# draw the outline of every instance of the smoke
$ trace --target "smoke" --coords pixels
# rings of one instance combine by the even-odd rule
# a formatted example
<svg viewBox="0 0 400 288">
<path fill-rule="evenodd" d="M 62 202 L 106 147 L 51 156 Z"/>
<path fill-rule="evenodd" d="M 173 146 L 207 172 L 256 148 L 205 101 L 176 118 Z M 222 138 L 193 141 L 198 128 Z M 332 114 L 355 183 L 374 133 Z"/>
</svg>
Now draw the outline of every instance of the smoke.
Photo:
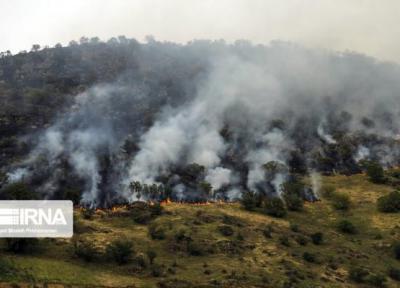
<svg viewBox="0 0 400 288">
<path fill-rule="evenodd" d="M 193 181 L 205 181 L 211 184 L 213 190 L 225 192 L 225 197 L 233 199 L 248 189 L 260 192 L 280 194 L 282 185 L 287 179 L 290 169 L 295 170 L 301 161 L 311 176 L 315 192 L 319 190 L 318 170 L 326 171 L 356 166 L 352 161 L 367 158 L 369 154 L 377 155 L 390 165 L 397 162 L 400 149 L 395 136 L 399 134 L 400 98 L 399 67 L 356 54 L 342 54 L 306 49 L 290 44 L 277 42 L 267 46 L 254 46 L 243 40 L 230 45 L 220 42 L 197 41 L 184 45 L 154 42 L 142 45 L 137 52 L 137 68 L 124 74 L 114 83 L 95 86 L 76 96 L 75 103 L 68 111 L 60 115 L 52 126 L 43 131 L 28 159 L 20 165 L 29 170 L 32 178 L 40 176 L 38 187 L 44 193 L 56 195 L 68 179 L 76 179 L 75 187 L 83 187 L 82 202 L 100 206 L 114 199 L 138 199 L 129 184 L 134 180 L 146 185 L 161 184 L 170 187 L 176 199 L 188 199 L 198 188 Z M 182 169 L 193 163 L 200 165 L 205 171 L 183 176 Z M 286 168 L 268 175 L 264 165 L 272 160 Z M 343 157 L 329 165 L 315 157 L 338 157 Z M 11 171 L 12 179 L 21 179 L 22 170 Z M 299 160 L 294 161 L 292 154 L 297 151 Z M 343 148 L 350 153 L 350 157 L 339 151 Z"/>
<path fill-rule="evenodd" d="M 205 178 L 206 181 L 210 183 L 214 190 L 218 190 L 219 189 L 225 185 L 227 185 L 233 182 L 232 176 L 232 171 L 226 168 L 218 167 L 217 168 L 211 169 L 208 172 L 206 177 Z"/>
<path fill-rule="evenodd" d="M 330 144 L 335 144 L 337 143 L 335 139 L 330 135 L 326 133 L 324 128 L 325 122 L 324 124 L 325 120 L 318 125 L 317 132 L 320 137 L 325 141 Z"/>
<path fill-rule="evenodd" d="M 316 197 L 319 198 L 320 194 L 321 184 L 321 177 L 319 173 L 314 171 L 313 170 L 310 174 L 311 183 L 313 192 Z"/>
</svg>

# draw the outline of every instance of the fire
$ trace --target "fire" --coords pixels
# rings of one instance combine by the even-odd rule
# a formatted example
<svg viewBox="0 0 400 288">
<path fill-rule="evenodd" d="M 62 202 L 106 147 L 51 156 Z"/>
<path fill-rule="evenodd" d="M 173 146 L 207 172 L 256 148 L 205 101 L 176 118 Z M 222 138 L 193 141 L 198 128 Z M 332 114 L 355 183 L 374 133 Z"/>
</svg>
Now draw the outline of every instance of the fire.
<svg viewBox="0 0 400 288">
<path fill-rule="evenodd" d="M 230 202 L 221 200 L 209 201 L 209 200 L 202 202 L 174 201 L 173 201 L 169 198 L 166 199 L 161 201 L 160 200 L 160 205 L 164 206 L 173 204 L 176 205 L 181 205 L 202 206 L 206 206 L 214 204 L 223 205 L 231 204 L 234 202 Z M 95 213 L 110 212 L 114 213 L 122 210 L 126 210 L 130 208 L 130 204 L 118 204 L 107 208 L 97 207 L 93 209 Z M 83 206 L 77 206 L 76 208 L 82 211 L 86 210 L 91 208 L 86 208 Z M 151 201 L 147 201 L 147 204 L 151 206 L 156 204 L 158 202 Z"/>
</svg>

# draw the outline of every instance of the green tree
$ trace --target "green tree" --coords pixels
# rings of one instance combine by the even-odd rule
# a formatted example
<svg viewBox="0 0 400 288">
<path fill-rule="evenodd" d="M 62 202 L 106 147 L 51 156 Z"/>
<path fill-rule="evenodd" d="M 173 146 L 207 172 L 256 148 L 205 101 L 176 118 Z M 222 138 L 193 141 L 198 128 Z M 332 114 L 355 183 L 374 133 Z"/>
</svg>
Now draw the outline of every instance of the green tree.
<svg viewBox="0 0 400 288">
<path fill-rule="evenodd" d="M 153 265 L 154 261 L 157 256 L 157 253 L 152 249 L 148 249 L 146 252 L 146 254 L 149 260 L 150 265 Z"/>
<path fill-rule="evenodd" d="M 28 185 L 22 182 L 16 182 L 10 184 L 6 186 L 2 189 L 1 194 L 4 199 L 11 200 L 33 200 L 37 199 L 37 195 L 30 189 L 29 189 Z"/>
<path fill-rule="evenodd" d="M 378 162 L 374 161 L 370 161 L 365 164 L 366 172 L 371 182 L 379 184 L 385 183 L 386 181 L 385 174 L 384 176 L 384 171 L 382 167 Z"/>
</svg>

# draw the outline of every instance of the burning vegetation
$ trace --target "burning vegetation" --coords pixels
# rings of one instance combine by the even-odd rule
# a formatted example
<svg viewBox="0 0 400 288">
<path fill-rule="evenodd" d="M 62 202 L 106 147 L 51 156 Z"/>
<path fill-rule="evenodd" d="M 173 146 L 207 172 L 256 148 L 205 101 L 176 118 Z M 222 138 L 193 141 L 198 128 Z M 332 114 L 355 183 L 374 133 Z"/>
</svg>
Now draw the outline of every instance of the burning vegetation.
<svg viewBox="0 0 400 288">
<path fill-rule="evenodd" d="M 376 166 L 386 168 L 397 165 L 400 158 L 399 128 L 400 104 L 398 92 L 400 71 L 398 65 L 385 63 L 354 53 L 338 53 L 310 50 L 287 43 L 275 42 L 268 46 L 254 45 L 243 41 L 227 44 L 222 41 L 194 41 L 186 45 L 152 41 L 140 43 L 132 39 L 120 38 L 105 43 L 88 41 L 15 55 L 3 55 L 0 60 L 0 89 L 4 95 L 1 110 L 2 146 L 0 182 L 0 198 L 70 199 L 85 207 L 109 207 L 137 201 L 188 203 L 229 202 L 254 194 L 259 203 L 284 201 L 288 209 L 298 209 L 304 201 L 318 200 L 319 180 L 322 174 L 356 174 Z M 25 109 L 23 117 L 11 109 L 22 105 Z M 27 185 L 29 192 L 26 196 L 20 185 Z M 48 111 L 40 117 L 33 112 Z M 312 179 L 308 184 L 301 181 L 306 178 Z M 39 73 L 28 73 L 33 69 Z"/>
</svg>

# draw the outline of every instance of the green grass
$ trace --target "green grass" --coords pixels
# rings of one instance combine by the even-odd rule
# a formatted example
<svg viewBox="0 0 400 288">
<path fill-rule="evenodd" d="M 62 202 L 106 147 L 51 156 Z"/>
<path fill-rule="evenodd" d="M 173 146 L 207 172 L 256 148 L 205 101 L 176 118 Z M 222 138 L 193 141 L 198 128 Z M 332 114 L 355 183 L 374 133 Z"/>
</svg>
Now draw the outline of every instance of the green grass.
<svg viewBox="0 0 400 288">
<path fill-rule="evenodd" d="M 289 212 L 285 218 L 279 219 L 258 213 L 243 210 L 238 203 L 232 204 L 214 204 L 199 206 L 172 203 L 166 206 L 164 214 L 146 225 L 135 224 L 130 217 L 109 216 L 104 213 L 96 213 L 92 220 L 85 220 L 76 212 L 84 232 L 78 237 L 93 242 L 101 253 L 113 239 L 125 237 L 133 241 L 136 254 L 145 254 L 149 248 L 157 252 L 155 263 L 164 267 L 165 274 L 161 277 L 153 277 L 150 266 L 142 270 L 137 270 L 134 263 L 119 266 L 102 255 L 97 261 L 87 263 L 73 255 L 72 239 L 43 240 L 41 244 L 40 252 L 28 255 L 18 255 L 2 252 L 1 259 L 9 259 L 14 269 L 2 276 L 0 269 L 0 282 L 17 283 L 57 283 L 80 286 L 88 286 L 97 285 L 111 287 L 156 287 L 160 281 L 168 287 L 179 287 L 175 279 L 187 284 L 181 287 L 219 287 L 284 287 L 285 282 L 295 282 L 298 287 L 359 287 L 347 278 L 350 267 L 361 266 L 373 273 L 386 275 L 389 267 L 400 268 L 400 262 L 393 257 L 390 246 L 393 241 L 400 238 L 400 214 L 379 213 L 376 208 L 376 199 L 392 191 L 390 186 L 371 184 L 364 175 L 322 177 L 322 185 L 333 185 L 337 192 L 349 195 L 353 206 L 347 211 L 336 210 L 332 207 L 330 199 L 323 199 L 314 203 L 306 203 L 303 212 Z M 200 256 L 190 256 L 186 251 L 176 248 L 175 235 L 182 229 L 196 242 L 214 251 Z M 350 220 L 357 228 L 358 234 L 345 234 L 338 231 L 337 222 L 343 219 Z M 165 230 L 165 240 L 152 240 L 148 233 L 148 225 L 156 225 Z M 317 232 L 324 232 L 324 242 L 320 245 L 314 245 L 309 236 Z M 217 229 L 221 225 L 230 225 L 235 233 L 231 236 L 225 236 Z M 306 262 L 303 258 L 304 253 L 310 253 L 316 257 L 315 263 Z M 262 231 L 270 224 L 273 230 L 270 238 L 265 237 Z M 229 253 L 226 247 L 231 244 L 238 245 L 239 252 Z M 399 283 L 388 277 L 387 287 L 398 287 Z M 279 239 L 283 236 L 289 237 L 289 246 L 282 245 Z M 301 245 L 295 240 L 300 237 L 308 238 L 307 245 Z M 291 229 L 292 225 L 297 225 L 299 229 Z"/>
</svg>

